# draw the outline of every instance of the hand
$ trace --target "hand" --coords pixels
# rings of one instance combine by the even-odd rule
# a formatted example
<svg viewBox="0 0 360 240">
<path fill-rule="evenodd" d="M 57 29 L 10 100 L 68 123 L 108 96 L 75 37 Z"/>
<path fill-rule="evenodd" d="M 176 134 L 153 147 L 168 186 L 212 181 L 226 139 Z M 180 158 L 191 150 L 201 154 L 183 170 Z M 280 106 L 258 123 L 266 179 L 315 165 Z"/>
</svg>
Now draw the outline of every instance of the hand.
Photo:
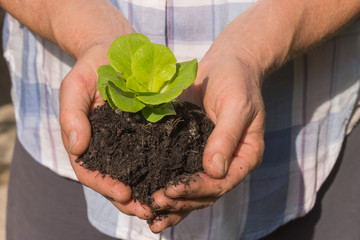
<svg viewBox="0 0 360 240">
<path fill-rule="evenodd" d="M 129 186 L 126 186 L 122 183 L 107 176 L 103 177 L 98 171 L 89 171 L 75 162 L 79 155 L 86 151 L 89 145 L 91 136 L 91 127 L 87 116 L 93 111 L 95 107 L 104 103 L 96 87 L 97 79 L 97 68 L 103 64 L 108 64 L 107 55 L 107 50 L 112 41 L 102 42 L 98 42 L 87 49 L 78 59 L 74 67 L 65 78 L 62 83 L 59 91 L 60 111 L 60 123 L 62 130 L 62 136 L 64 145 L 68 152 L 72 166 L 79 181 L 83 184 L 89 187 L 108 198 L 119 210 L 128 215 L 135 215 L 143 219 L 150 219 L 153 215 L 148 207 L 143 206 L 131 199 L 131 190 Z"/>
<path fill-rule="evenodd" d="M 194 87 L 182 97 L 198 103 L 203 97 L 203 105 L 208 115 L 216 126 L 208 141 L 204 152 L 203 165 L 206 172 L 191 176 L 194 181 L 190 181 L 189 185 L 180 184 L 176 186 L 169 184 L 166 189 L 156 192 L 154 196 L 156 208 L 170 211 L 169 216 L 161 221 L 154 221 L 149 225 L 152 231 L 159 232 L 170 226 L 176 225 L 193 210 L 207 207 L 213 204 L 218 199 L 237 185 L 252 171 L 261 163 L 264 146 L 264 109 L 260 89 L 261 75 L 251 67 L 250 62 L 243 62 L 231 54 L 227 55 L 225 50 L 219 51 L 213 46 L 199 65 L 198 76 Z"/>
</svg>

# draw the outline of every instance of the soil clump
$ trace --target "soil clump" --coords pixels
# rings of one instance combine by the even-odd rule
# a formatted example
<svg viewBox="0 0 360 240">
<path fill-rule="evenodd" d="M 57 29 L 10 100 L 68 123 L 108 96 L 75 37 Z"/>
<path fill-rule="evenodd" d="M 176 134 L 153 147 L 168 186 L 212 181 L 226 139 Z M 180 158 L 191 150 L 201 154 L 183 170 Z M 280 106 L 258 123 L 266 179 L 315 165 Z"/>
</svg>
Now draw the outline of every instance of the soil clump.
<svg viewBox="0 0 360 240">
<path fill-rule="evenodd" d="M 133 199 L 151 207 L 152 195 L 155 191 L 165 187 L 170 181 L 174 184 L 185 181 L 187 176 L 203 171 L 202 164 L 203 151 L 208 138 L 214 128 L 213 124 L 200 107 L 184 102 L 173 102 L 177 114 L 165 117 L 157 123 L 148 123 L 140 113 L 129 113 L 118 110 L 114 111 L 107 103 L 100 107 L 96 108 L 89 118 L 92 129 L 92 138 L 87 152 L 80 156 L 76 161 L 89 170 L 98 170 L 101 174 L 106 175 L 118 180 L 131 187 Z"/>
</svg>

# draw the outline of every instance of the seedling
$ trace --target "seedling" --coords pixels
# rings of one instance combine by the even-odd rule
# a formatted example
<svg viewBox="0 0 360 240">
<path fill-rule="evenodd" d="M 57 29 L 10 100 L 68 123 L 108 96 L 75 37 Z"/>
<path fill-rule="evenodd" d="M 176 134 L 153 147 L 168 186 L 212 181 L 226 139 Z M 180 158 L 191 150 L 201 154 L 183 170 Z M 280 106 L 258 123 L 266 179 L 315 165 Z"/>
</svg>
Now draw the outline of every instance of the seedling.
<svg viewBox="0 0 360 240">
<path fill-rule="evenodd" d="M 104 101 L 107 101 L 114 110 L 118 108 L 123 111 L 135 113 L 141 111 L 143 116 L 150 122 L 157 122 L 165 116 L 176 114 L 171 101 L 180 95 L 184 89 L 188 88 L 194 81 L 196 77 L 198 63 L 196 59 L 189 61 L 178 63 L 174 55 L 168 47 L 159 44 L 151 43 L 147 37 L 138 33 L 118 37 L 109 48 L 108 57 L 110 65 L 104 65 L 99 67 L 98 72 L 98 80 L 97 87 Z"/>
</svg>

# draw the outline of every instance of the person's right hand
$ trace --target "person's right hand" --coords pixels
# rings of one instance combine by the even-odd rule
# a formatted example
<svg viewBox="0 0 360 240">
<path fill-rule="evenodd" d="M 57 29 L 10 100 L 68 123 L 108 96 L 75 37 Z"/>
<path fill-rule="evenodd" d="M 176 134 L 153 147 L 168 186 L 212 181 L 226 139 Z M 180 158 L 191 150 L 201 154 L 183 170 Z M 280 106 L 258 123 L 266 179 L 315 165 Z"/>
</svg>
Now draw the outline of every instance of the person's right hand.
<svg viewBox="0 0 360 240">
<path fill-rule="evenodd" d="M 89 171 L 75 163 L 75 159 L 87 149 L 91 136 L 91 130 L 88 116 L 97 105 L 104 104 L 97 90 L 97 69 L 100 65 L 108 64 L 107 54 L 110 44 L 119 36 L 136 32 L 134 28 L 116 7 L 108 0 L 65 0 L 61 1 L 55 0 L 47 0 L 25 1 L 4 0 L 0 2 L 0 6 L 37 35 L 56 44 L 65 52 L 77 60 L 75 65 L 62 82 L 59 91 L 60 117 L 61 133 L 64 146 L 55 146 L 59 149 L 65 147 L 69 154 L 70 160 L 76 175 L 81 183 L 95 190 L 109 199 L 123 212 L 130 215 L 135 215 L 141 218 L 147 218 L 147 210 L 131 200 L 131 191 L 129 187 L 108 177 L 104 177 L 96 171 Z"/>
<path fill-rule="evenodd" d="M 132 193 L 130 187 L 126 186 L 122 183 L 107 176 L 104 176 L 97 171 L 92 171 L 88 170 L 75 161 L 79 155 L 85 152 L 89 145 L 91 137 L 91 127 L 87 116 L 93 111 L 95 107 L 104 103 L 97 89 L 97 68 L 101 65 L 108 64 L 107 55 L 107 50 L 112 41 L 106 42 L 98 43 L 92 46 L 83 54 L 79 57 L 75 65 L 62 82 L 59 92 L 60 110 L 60 121 L 64 145 L 68 152 L 72 166 L 77 177 L 80 182 L 106 197 L 122 212 L 129 215 L 135 215 L 140 218 L 145 219 L 151 218 L 152 214 L 149 208 L 139 204 L 139 202 L 134 202 L 131 198 Z"/>
</svg>

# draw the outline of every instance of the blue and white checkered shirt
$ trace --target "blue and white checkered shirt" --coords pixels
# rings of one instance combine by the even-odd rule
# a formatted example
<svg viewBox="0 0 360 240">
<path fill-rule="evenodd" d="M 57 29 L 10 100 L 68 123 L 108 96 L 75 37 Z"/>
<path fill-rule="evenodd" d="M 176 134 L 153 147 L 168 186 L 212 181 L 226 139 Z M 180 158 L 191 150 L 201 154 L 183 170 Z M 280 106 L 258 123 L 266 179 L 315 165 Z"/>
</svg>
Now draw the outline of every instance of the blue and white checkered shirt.
<svg viewBox="0 0 360 240">
<path fill-rule="evenodd" d="M 152 234 L 145 221 L 122 214 L 107 200 L 90 189 L 85 188 L 89 220 L 95 227 L 106 234 L 124 239 L 256 239 L 271 232 L 281 225 L 308 212 L 314 205 L 316 193 L 332 169 L 341 149 L 348 125 L 359 96 L 360 22 L 357 21 L 340 34 L 309 53 L 299 57 L 287 64 L 264 81 L 263 91 L 266 113 L 265 153 L 261 166 L 234 189 L 220 199 L 211 207 L 193 212 L 177 226 L 167 229 L 161 234 Z M 45 166 L 62 176 L 76 179 L 63 146 L 60 134 L 58 92 L 61 81 L 71 68 L 75 61 L 55 45 L 34 34 L 12 17 L 7 15 L 4 30 L 4 54 L 9 64 L 12 81 L 12 93 L 17 123 L 17 133 L 20 141 L 31 156 Z M 110 0 L 139 32 L 146 35 L 154 42 L 167 45 L 174 53 L 179 61 L 196 58 L 201 59 L 213 41 L 225 26 L 254 2 L 249 0 L 154 0 L 150 1 L 132 0 Z"/>
</svg>

